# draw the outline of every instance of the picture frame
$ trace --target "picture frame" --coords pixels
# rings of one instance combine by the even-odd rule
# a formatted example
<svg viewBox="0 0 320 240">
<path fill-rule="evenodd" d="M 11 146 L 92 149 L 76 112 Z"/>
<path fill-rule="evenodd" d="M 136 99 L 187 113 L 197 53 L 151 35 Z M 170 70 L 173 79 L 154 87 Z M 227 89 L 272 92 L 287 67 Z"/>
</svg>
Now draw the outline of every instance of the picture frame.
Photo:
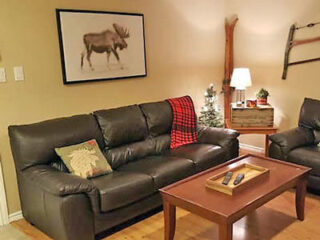
<svg viewBox="0 0 320 240">
<path fill-rule="evenodd" d="M 147 77 L 144 19 L 144 15 L 139 13 L 110 12 L 106 11 L 79 10 L 71 9 L 56 9 L 56 15 L 59 41 L 63 82 L 65 84 L 99 81 L 124 79 L 128 78 Z"/>
</svg>

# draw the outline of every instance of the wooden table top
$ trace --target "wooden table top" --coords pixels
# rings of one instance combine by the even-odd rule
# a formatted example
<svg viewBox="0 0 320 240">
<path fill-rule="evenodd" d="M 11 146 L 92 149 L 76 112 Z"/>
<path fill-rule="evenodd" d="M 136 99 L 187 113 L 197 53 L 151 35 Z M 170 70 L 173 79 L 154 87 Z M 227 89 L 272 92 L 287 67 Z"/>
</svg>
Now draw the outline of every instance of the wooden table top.
<svg viewBox="0 0 320 240">
<path fill-rule="evenodd" d="M 247 211 L 254 207 L 258 207 L 274 197 L 277 191 L 281 193 L 287 189 L 289 185 L 293 187 L 297 179 L 303 175 L 308 173 L 311 169 L 306 167 L 272 159 L 248 154 L 197 174 L 178 182 L 161 189 L 160 190 L 161 194 L 169 197 L 174 201 L 181 204 L 177 205 L 188 210 L 193 209 L 195 212 L 204 213 L 199 215 L 206 215 L 204 211 L 209 212 L 214 215 L 211 218 L 216 220 L 220 218 L 234 221 L 246 215 Z M 234 195 L 231 196 L 205 187 L 206 179 L 234 167 L 244 163 L 249 163 L 270 169 L 270 175 L 263 180 Z"/>
</svg>

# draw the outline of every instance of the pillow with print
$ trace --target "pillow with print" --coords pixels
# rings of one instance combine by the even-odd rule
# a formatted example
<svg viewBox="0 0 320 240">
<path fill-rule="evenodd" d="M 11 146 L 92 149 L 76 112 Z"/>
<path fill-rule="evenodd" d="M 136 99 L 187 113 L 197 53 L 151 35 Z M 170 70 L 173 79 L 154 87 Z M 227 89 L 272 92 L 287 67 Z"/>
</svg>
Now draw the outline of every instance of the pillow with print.
<svg viewBox="0 0 320 240">
<path fill-rule="evenodd" d="M 90 178 L 106 174 L 112 172 L 112 170 L 106 159 L 102 153 L 95 139 L 93 139 L 86 142 L 74 145 L 59 148 L 55 148 L 56 152 L 62 160 L 72 175 L 73 174 L 79 176 L 83 178 Z"/>
</svg>

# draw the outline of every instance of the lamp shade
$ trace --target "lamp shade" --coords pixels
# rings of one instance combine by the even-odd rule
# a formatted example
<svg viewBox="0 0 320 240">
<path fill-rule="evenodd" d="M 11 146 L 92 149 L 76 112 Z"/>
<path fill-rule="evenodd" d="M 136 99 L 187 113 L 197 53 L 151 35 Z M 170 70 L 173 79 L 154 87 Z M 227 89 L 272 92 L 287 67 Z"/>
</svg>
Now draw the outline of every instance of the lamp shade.
<svg viewBox="0 0 320 240">
<path fill-rule="evenodd" d="M 239 90 L 245 90 L 247 86 L 248 87 L 252 85 L 251 80 L 250 70 L 247 68 L 234 68 L 231 80 L 230 86 L 233 87 L 234 87 Z"/>
</svg>

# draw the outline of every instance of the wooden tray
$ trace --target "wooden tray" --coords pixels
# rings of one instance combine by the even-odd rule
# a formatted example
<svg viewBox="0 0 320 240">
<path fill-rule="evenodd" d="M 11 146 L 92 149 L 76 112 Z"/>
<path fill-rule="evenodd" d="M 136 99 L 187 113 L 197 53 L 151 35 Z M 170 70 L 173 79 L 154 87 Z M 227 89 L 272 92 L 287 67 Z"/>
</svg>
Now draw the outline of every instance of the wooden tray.
<svg viewBox="0 0 320 240">
<path fill-rule="evenodd" d="M 207 179 L 206 183 L 206 187 L 229 195 L 233 195 L 241 190 L 245 189 L 268 176 L 270 171 L 268 169 L 258 166 L 246 163 L 245 163 L 216 175 L 211 177 Z M 228 185 L 226 185 L 222 184 L 224 178 L 227 172 L 233 172 L 233 175 Z M 242 173 L 246 175 L 239 185 L 234 185 L 233 182 L 239 173 Z"/>
</svg>

